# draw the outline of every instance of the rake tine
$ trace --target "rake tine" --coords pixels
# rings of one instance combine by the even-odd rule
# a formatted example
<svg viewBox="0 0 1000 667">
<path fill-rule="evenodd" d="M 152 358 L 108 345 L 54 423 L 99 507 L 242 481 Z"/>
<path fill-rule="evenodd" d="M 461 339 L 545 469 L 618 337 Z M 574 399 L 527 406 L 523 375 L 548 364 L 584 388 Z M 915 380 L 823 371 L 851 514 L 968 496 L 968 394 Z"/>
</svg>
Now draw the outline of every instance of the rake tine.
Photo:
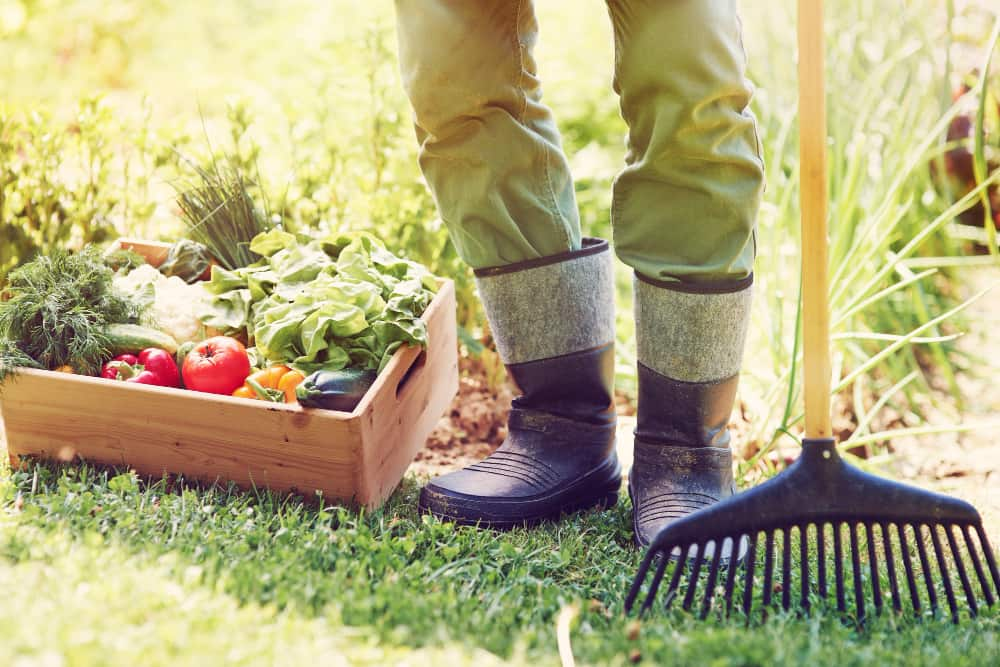
<svg viewBox="0 0 1000 667">
<path fill-rule="evenodd" d="M 802 570 L 801 585 L 801 597 L 800 602 L 803 609 L 808 612 L 810 606 L 809 601 L 809 586 L 810 582 L 809 571 L 808 548 L 808 524 L 803 524 L 799 529 L 800 542 L 799 543 L 800 561 Z M 817 524 L 817 532 L 819 528 Z"/>
<path fill-rule="evenodd" d="M 981 524 L 977 524 L 976 529 L 979 542 L 986 557 L 988 567 L 998 594 L 1000 596 L 1000 573 L 998 570 L 996 560 L 991 547 L 986 537 L 985 533 Z"/>
<path fill-rule="evenodd" d="M 969 605 L 971 615 L 974 619 L 978 614 L 978 606 L 969 580 L 966 571 L 958 546 L 953 534 L 952 526 L 945 526 L 945 532 L 963 590 Z"/>
<path fill-rule="evenodd" d="M 913 572 L 912 558 L 910 552 L 909 546 L 905 531 L 905 524 L 896 524 L 897 532 L 900 544 L 900 549 L 909 591 L 912 605 L 915 615 L 919 616 L 921 609 L 921 604 Z"/>
<path fill-rule="evenodd" d="M 846 611 L 846 605 L 844 585 L 842 533 L 842 524 L 832 524 L 834 540 L 834 555 L 835 577 L 837 604 L 838 611 L 842 613 Z"/>
<path fill-rule="evenodd" d="M 714 594 L 714 590 L 716 583 L 724 542 L 726 538 L 720 538 L 715 541 L 715 548 L 709 572 L 706 589 L 701 611 L 700 618 L 704 620 L 707 616 Z"/>
<path fill-rule="evenodd" d="M 726 573 L 724 598 L 726 603 L 725 612 L 727 619 L 730 615 L 732 610 L 735 575 L 738 566 L 739 546 L 742 540 L 742 534 L 731 538 L 731 551 Z M 752 556 L 748 553 L 748 558 Z"/>
<path fill-rule="evenodd" d="M 937 529 L 937 525 L 929 526 L 933 545 L 938 565 L 952 617 L 952 622 L 958 624 L 958 611 L 953 589 L 950 579 L 950 574 L 947 568 L 947 564 L 944 558 L 940 540 Z"/>
<path fill-rule="evenodd" d="M 625 600 L 625 609 L 626 613 L 630 612 L 639 592 L 653 560 L 654 556 L 654 552 L 649 549 L 643 559 Z"/>
<path fill-rule="evenodd" d="M 929 602 L 932 613 L 936 613 L 938 608 L 937 597 L 933 583 L 933 576 L 930 570 L 924 537 L 922 530 L 922 526 L 917 524 L 911 524 L 914 532 L 923 574 L 928 595 Z"/>
<path fill-rule="evenodd" d="M 790 607 L 790 597 L 792 585 L 791 574 L 791 545 L 792 531 L 790 527 L 783 531 L 782 548 L 782 607 L 787 611 Z"/>
<path fill-rule="evenodd" d="M 865 532 L 867 540 L 872 592 L 876 615 L 881 614 L 883 604 L 882 600 L 876 544 L 875 544 L 873 527 L 871 523 L 865 523 Z"/>
<path fill-rule="evenodd" d="M 969 525 L 965 525 L 963 533 L 970 555 L 975 570 L 986 600 L 988 606 L 992 607 L 995 600 L 989 582 L 986 578 L 982 563 L 973 541 Z"/>
<path fill-rule="evenodd" d="M 688 585 L 682 606 L 685 611 L 690 610 L 697 587 L 698 579 L 702 567 L 704 551 L 707 549 L 707 543 L 698 543 L 696 546 L 696 554 L 692 571 L 688 581 Z"/>
<path fill-rule="evenodd" d="M 897 614 L 901 612 L 901 602 L 894 557 L 893 553 L 888 523 L 881 523 L 880 527 L 888 575 L 890 583 L 890 589 L 893 609 Z"/>
<path fill-rule="evenodd" d="M 661 558 L 659 562 L 649 589 L 640 610 L 640 616 L 644 615 L 652 605 L 667 566 L 670 561 L 669 552 L 661 553 Z"/>
<path fill-rule="evenodd" d="M 854 524 L 849 524 L 849 533 L 851 552 L 853 582 L 857 612 L 857 618 L 859 623 L 863 623 L 865 618 L 865 609 L 861 577 L 857 526 Z"/>
<path fill-rule="evenodd" d="M 686 556 L 691 546 L 687 545 L 681 551 L 682 554 L 677 563 L 668 586 L 666 597 L 664 604 L 664 609 L 669 608 L 676 596 L 676 592 L 679 586 L 679 582 L 683 572 L 686 568 L 687 562 Z"/>
<path fill-rule="evenodd" d="M 817 572 L 819 591 L 819 595 L 825 600 L 827 596 L 826 567 L 825 540 L 825 523 L 821 522 L 816 524 L 817 544 Z"/>
<path fill-rule="evenodd" d="M 750 536 L 750 541 L 747 556 L 748 561 L 744 581 L 743 610 L 748 619 L 752 608 L 753 592 L 753 585 L 756 563 L 756 553 L 758 537 L 758 532 L 754 531 Z"/>
<path fill-rule="evenodd" d="M 771 605 L 772 585 L 774 561 L 774 532 L 770 531 L 766 533 L 765 548 L 765 568 L 764 577 L 763 604 L 765 608 Z"/>
</svg>

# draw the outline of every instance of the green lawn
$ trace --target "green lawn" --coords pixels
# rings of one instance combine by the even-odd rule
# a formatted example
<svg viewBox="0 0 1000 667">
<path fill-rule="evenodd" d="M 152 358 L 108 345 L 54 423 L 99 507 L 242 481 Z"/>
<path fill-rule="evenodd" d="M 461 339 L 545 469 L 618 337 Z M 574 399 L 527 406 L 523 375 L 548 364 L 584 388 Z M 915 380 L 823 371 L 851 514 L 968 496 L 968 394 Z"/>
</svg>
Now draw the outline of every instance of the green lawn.
<svg viewBox="0 0 1000 667">
<path fill-rule="evenodd" d="M 748 629 L 743 619 L 699 621 L 661 610 L 637 626 L 622 615 L 621 602 L 641 555 L 631 544 L 628 500 L 610 511 L 501 535 L 442 524 L 416 516 L 417 480 L 409 479 L 383 510 L 369 514 L 226 490 L 151 487 L 85 467 L 61 469 L 44 467 L 0 472 L 0 665 L 369 664 L 557 664 L 556 619 L 567 606 L 580 610 L 569 637 L 581 664 L 824 664 L 1000 665 L 1000 610 L 954 627 L 943 619 L 877 619 L 861 630 L 821 610 L 806 618 L 774 613 L 767 624 Z M 261 172 L 273 195 L 289 194 L 287 222 L 369 228 L 459 282 L 460 320 L 474 328 L 478 315 L 468 274 L 447 247 L 430 197 L 418 177 L 413 133 L 395 62 L 391 4 L 320 0 L 175 0 L 109 0 L 95 13 L 92 0 L 0 0 L 0 130 L 6 113 L 32 118 L 29 141 L 44 147 L 51 132 L 112 153 L 99 186 L 110 199 L 108 219 L 122 234 L 168 238 L 178 231 L 171 179 L 177 178 L 175 146 L 194 151 L 234 139 L 240 155 L 259 155 Z M 885 334 L 904 335 L 955 305 L 956 279 L 947 267 L 970 262 L 943 231 L 955 212 L 925 168 L 938 151 L 950 100 L 944 49 L 953 37 L 941 29 L 942 2 L 827 2 L 835 356 L 853 419 L 845 428 L 877 446 L 884 428 L 925 426 L 920 407 L 941 397 L 929 385 L 952 384 L 951 368 L 977 364 L 956 354 L 944 329 L 920 329 L 927 342 L 886 354 Z M 793 2 L 743 2 L 746 41 L 769 183 L 759 222 L 758 295 L 741 395 L 753 425 L 739 440 L 771 444 L 801 422 L 794 330 L 799 265 Z M 539 0 L 541 75 L 570 156 L 585 233 L 607 236 L 611 180 L 622 163 L 624 129 L 610 85 L 613 58 L 609 25 L 600 0 Z M 630 273 L 619 266 L 619 386 L 634 382 Z M 95 94 L 104 98 L 108 120 L 73 121 L 78 101 Z M 956 38 L 980 49 L 989 25 L 957 22 Z M 54 160 L 57 181 L 92 155 L 86 148 Z"/>
<path fill-rule="evenodd" d="M 641 554 L 631 546 L 627 500 L 612 511 L 588 513 L 534 530 L 498 535 L 420 518 L 415 511 L 417 485 L 410 479 L 383 510 L 365 515 L 338 507 L 321 508 L 262 494 L 138 485 L 130 475 L 114 476 L 87 468 L 36 467 L 0 481 L 0 582 L 7 594 L 0 611 L 0 664 L 48 664 L 175 665 L 228 661 L 243 664 L 336 664 L 335 658 L 362 664 L 489 664 L 490 659 L 522 664 L 557 664 L 556 619 L 564 605 L 577 605 L 581 613 L 571 629 L 572 648 L 579 664 L 627 664 L 640 656 L 648 664 L 829 664 L 984 665 L 1000 663 L 1000 609 L 955 627 L 942 618 L 898 619 L 886 614 L 861 631 L 828 612 L 802 618 L 775 612 L 767 624 L 747 630 L 744 619 L 696 621 L 678 612 L 658 612 L 637 626 L 622 615 L 622 599 Z"/>
</svg>

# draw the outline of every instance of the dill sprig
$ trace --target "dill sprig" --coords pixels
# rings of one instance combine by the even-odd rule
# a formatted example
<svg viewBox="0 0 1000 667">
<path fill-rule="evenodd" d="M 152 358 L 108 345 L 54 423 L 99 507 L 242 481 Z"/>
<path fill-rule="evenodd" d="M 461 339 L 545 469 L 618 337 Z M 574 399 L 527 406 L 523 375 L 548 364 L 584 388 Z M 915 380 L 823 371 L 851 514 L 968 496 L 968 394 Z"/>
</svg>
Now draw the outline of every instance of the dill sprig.
<svg viewBox="0 0 1000 667">
<path fill-rule="evenodd" d="M 0 340 L 4 354 L 4 367 L 26 356 L 42 367 L 51 369 L 64 365 L 72 366 L 78 373 L 95 374 L 107 355 L 110 343 L 106 330 L 109 324 L 137 322 L 142 308 L 137 302 L 115 290 L 112 285 L 113 271 L 105 265 L 99 250 L 88 247 L 78 253 L 57 250 L 48 255 L 39 256 L 11 273 L 7 287 L 8 299 L 0 303 Z"/>
</svg>

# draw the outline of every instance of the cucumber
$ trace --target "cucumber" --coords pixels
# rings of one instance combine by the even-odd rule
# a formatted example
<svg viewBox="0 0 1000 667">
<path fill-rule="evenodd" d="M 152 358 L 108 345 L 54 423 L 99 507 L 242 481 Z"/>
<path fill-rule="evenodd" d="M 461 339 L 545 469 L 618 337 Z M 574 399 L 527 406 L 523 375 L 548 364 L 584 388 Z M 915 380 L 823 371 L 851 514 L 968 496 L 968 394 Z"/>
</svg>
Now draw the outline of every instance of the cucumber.
<svg viewBox="0 0 1000 667">
<path fill-rule="evenodd" d="M 172 336 L 158 330 L 134 324 L 113 324 L 107 328 L 107 334 L 110 341 L 110 351 L 112 355 L 137 352 L 147 348 L 158 348 L 173 354 L 177 352 L 178 344 Z"/>
</svg>

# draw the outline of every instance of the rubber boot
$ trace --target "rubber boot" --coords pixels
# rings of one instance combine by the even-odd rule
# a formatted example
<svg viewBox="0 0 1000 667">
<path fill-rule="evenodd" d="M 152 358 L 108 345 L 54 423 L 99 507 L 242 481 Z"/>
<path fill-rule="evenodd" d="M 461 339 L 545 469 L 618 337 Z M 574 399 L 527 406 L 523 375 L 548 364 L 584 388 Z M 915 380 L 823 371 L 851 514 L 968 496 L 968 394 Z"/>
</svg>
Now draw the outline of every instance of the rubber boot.
<svg viewBox="0 0 1000 667">
<path fill-rule="evenodd" d="M 468 467 L 432 480 L 421 492 L 419 509 L 455 523 L 502 529 L 531 524 L 581 509 L 615 505 L 621 484 L 621 472 L 615 449 L 615 415 L 613 407 L 614 349 L 614 297 L 612 259 L 607 241 L 584 238 L 581 250 L 476 272 L 477 285 L 502 360 L 521 393 L 513 402 L 506 439 L 492 455 Z"/>
<path fill-rule="evenodd" d="M 646 547 L 663 527 L 673 521 L 735 493 L 729 432 L 726 427 L 734 404 L 750 312 L 752 277 L 729 283 L 685 283 L 656 281 L 637 275 L 635 281 L 635 298 L 638 363 L 638 408 L 633 465 L 628 487 L 633 506 L 634 539 L 639 546 Z"/>
</svg>

